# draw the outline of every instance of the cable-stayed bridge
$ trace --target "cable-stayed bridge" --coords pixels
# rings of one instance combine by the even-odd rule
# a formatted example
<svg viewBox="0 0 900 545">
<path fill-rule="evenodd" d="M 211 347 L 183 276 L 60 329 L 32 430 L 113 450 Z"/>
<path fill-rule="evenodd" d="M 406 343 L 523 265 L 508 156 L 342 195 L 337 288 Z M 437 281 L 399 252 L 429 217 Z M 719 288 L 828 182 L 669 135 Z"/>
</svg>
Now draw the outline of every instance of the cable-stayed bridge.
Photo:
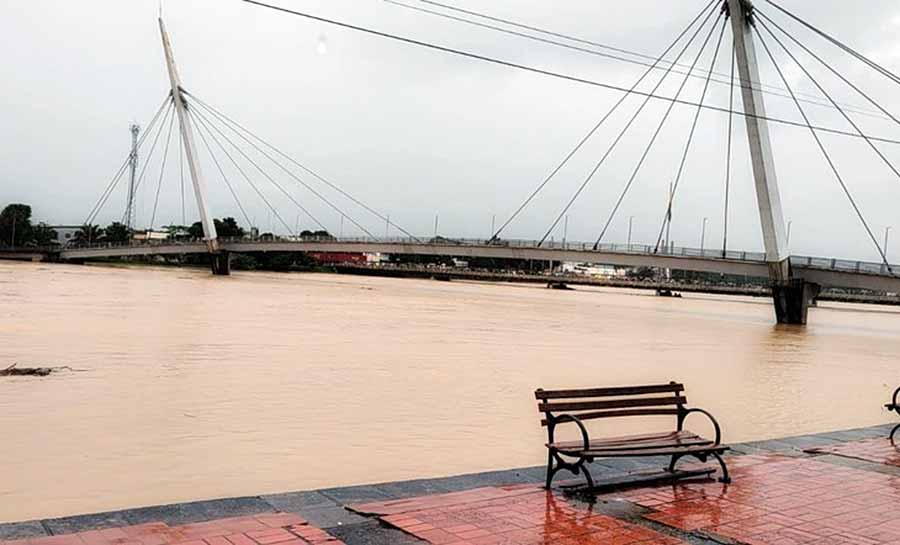
<svg viewBox="0 0 900 545">
<path fill-rule="evenodd" d="M 822 287 L 847 287 L 900 293 L 900 280 L 822 137 L 829 134 L 863 142 L 872 150 L 872 161 L 883 163 L 900 179 L 900 172 L 882 149 L 900 141 L 861 130 L 857 117 L 874 115 L 900 124 L 900 120 L 798 38 L 800 28 L 893 84 L 900 85 L 899 77 L 771 0 L 762 8 L 746 0 L 710 0 L 659 56 L 629 60 L 647 68 L 631 87 L 621 87 L 337 21 L 254 0 L 245 0 L 248 4 L 396 42 L 484 62 L 620 92 L 622 97 L 524 199 L 487 240 L 469 240 L 418 236 L 257 135 L 183 86 L 163 20 L 159 21 L 171 89 L 135 147 L 96 202 L 84 224 L 91 227 L 129 169 L 135 179 L 134 160 L 140 149 L 145 164 L 135 183 L 143 183 L 155 152 L 161 149 L 155 201 L 148 229 L 154 228 L 165 169 L 177 162 L 184 204 L 185 179 L 190 179 L 203 233 L 201 241 L 162 241 L 116 245 L 103 243 L 64 248 L 55 255 L 64 260 L 147 255 L 209 253 L 214 274 L 229 274 L 231 253 L 270 251 L 350 252 L 567 261 L 689 270 L 770 278 L 778 323 L 806 323 L 807 307 Z M 808 132 L 847 202 L 848 211 L 868 237 L 882 260 L 875 263 L 790 255 L 769 125 L 786 125 Z M 674 206 L 703 111 L 727 116 L 725 187 L 724 214 L 726 230 L 719 249 L 674 248 L 669 236 Z M 615 244 L 607 240 L 607 232 L 655 147 L 663 146 L 660 136 L 677 107 L 693 112 L 684 140 L 673 144 L 681 150 L 654 245 Z M 652 102 L 666 105 L 639 158 L 593 243 L 554 242 L 550 236 L 617 148 Z M 624 127 L 611 132 L 615 137 L 581 184 L 551 219 L 543 236 L 532 241 L 506 240 L 503 234 L 597 133 L 610 126 L 613 115 L 624 110 L 627 97 L 640 98 Z M 748 144 L 765 253 L 746 252 L 728 246 L 729 198 L 734 146 Z M 282 234 L 264 239 L 220 239 L 213 216 L 205 171 L 222 181 L 248 226 L 253 224 L 236 188 L 238 183 L 248 186 L 281 227 Z M 556 45 L 608 55 L 610 47 L 429 0 L 427 8 L 391 0 L 391 4 Z M 870 105 L 865 110 L 834 100 L 800 56 L 838 78 Z M 283 198 L 327 234 L 319 237 L 300 236 L 271 200 L 272 193 Z M 361 234 L 357 238 L 335 237 L 308 205 L 312 201 L 337 213 Z M 821 91 L 815 96 L 795 92 L 776 58 L 776 50 Z M 810 104 L 837 110 L 852 130 L 813 124 L 807 112 Z M 765 96 L 775 94 L 794 103 L 802 121 L 774 117 L 767 114 Z M 715 106 L 708 101 L 711 84 L 729 86 L 728 107 Z M 761 83 L 760 63 L 768 61 L 781 79 L 779 86 Z M 378 237 L 371 231 L 373 221 L 404 234 L 402 238 Z M 685 89 L 691 79 L 703 82 L 700 98 L 688 98 Z M 666 82 L 678 84 L 674 96 L 661 93 Z M 734 137 L 737 120 L 746 125 L 743 139 Z"/>
</svg>

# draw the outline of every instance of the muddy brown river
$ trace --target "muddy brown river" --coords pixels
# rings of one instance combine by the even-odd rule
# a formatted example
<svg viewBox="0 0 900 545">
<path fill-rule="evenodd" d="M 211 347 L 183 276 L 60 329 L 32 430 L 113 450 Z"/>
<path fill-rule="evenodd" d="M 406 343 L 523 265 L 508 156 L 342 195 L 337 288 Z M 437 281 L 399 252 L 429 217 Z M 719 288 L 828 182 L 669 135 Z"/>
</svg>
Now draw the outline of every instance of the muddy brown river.
<svg viewBox="0 0 900 545">
<path fill-rule="evenodd" d="M 40 378 L 0 378 L 0 424 L 3 458 L 0 468 L 0 521 L 14 521 L 182 501 L 268 493 L 463 473 L 543 463 L 543 437 L 533 396 L 534 388 L 618 385 L 676 380 L 687 383 L 689 403 L 712 411 L 720 419 L 728 441 L 743 441 L 877 424 L 893 420 L 880 408 L 900 381 L 900 309 L 826 303 L 812 310 L 808 328 L 775 327 L 769 300 L 686 295 L 683 299 L 659 298 L 644 292 L 583 288 L 566 292 L 531 286 L 300 274 L 240 273 L 216 279 L 203 270 L 121 268 L 0 262 L 0 366 L 71 366 L 77 370 Z M 596 422 L 597 432 L 623 432 L 667 425 L 665 421 Z"/>
</svg>

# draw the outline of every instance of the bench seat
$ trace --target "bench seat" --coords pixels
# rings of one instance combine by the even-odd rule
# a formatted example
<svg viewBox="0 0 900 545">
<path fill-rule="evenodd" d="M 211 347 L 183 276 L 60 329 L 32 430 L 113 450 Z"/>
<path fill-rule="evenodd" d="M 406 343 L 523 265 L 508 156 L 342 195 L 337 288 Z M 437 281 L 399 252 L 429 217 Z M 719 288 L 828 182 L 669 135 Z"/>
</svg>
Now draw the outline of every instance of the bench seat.
<svg viewBox="0 0 900 545">
<path fill-rule="evenodd" d="M 677 462 L 687 455 L 705 463 L 710 456 L 719 462 L 722 472 L 720 482 L 730 482 L 728 470 L 722 455 L 731 448 L 721 443 L 721 431 L 718 423 L 711 414 L 701 409 L 687 408 L 683 385 L 672 382 L 668 384 L 575 390 L 536 390 L 535 396 L 539 403 L 539 412 L 543 413 L 542 426 L 548 427 L 548 441 L 544 444 L 548 450 L 547 489 L 551 486 L 554 475 L 562 469 L 577 474 L 584 473 L 588 486 L 593 489 L 593 479 L 586 465 L 599 458 L 670 456 L 670 462 L 666 471 L 674 475 Z M 639 416 L 672 415 L 676 417 L 675 430 L 644 434 L 592 438 L 583 422 L 588 420 Z M 715 438 L 709 439 L 683 428 L 687 417 L 698 412 L 709 418 L 715 430 Z M 581 440 L 555 441 L 556 427 L 571 423 L 580 430 Z"/>
</svg>

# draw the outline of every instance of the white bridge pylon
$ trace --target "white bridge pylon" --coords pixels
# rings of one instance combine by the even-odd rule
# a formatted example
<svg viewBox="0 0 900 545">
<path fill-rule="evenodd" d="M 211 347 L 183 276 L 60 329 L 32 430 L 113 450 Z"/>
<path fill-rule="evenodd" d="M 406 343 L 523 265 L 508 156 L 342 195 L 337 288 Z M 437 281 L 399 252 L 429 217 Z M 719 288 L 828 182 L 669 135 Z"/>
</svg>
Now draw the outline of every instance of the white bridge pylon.
<svg viewBox="0 0 900 545">
<path fill-rule="evenodd" d="M 163 20 L 160 16 L 159 24 L 172 91 L 172 97 L 178 117 L 182 140 L 201 220 L 204 236 L 204 240 L 210 253 L 214 253 L 219 250 L 217 238 L 217 233 L 213 217 L 209 209 L 206 183 L 198 160 L 195 153 L 195 145 L 193 131 L 182 90 L 180 78 L 174 58 L 170 40 Z"/>
</svg>

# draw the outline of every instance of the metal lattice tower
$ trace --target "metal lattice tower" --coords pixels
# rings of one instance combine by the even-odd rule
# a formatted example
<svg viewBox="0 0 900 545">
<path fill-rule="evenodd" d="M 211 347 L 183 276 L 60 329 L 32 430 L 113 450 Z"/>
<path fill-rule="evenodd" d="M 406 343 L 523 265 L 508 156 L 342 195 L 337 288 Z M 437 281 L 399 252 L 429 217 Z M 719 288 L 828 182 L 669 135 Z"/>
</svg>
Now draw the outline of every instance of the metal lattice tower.
<svg viewBox="0 0 900 545">
<path fill-rule="evenodd" d="M 130 175 L 125 215 L 125 224 L 129 230 L 134 228 L 135 214 L 135 187 L 138 162 L 138 141 L 141 128 L 138 124 L 131 124 L 130 129 L 132 137 L 132 150 L 129 159 L 129 167 Z"/>
</svg>

